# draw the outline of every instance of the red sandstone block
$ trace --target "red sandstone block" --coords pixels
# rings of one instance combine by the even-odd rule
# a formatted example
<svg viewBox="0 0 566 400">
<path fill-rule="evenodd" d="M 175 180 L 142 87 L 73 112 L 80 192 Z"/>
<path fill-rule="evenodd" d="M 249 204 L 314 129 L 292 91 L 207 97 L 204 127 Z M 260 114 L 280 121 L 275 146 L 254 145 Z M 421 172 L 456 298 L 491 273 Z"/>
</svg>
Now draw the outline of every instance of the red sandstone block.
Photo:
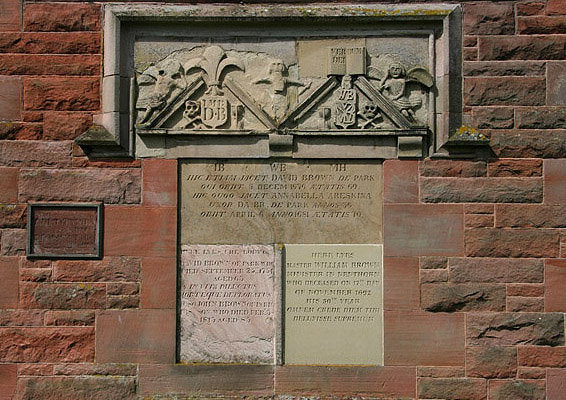
<svg viewBox="0 0 566 400">
<path fill-rule="evenodd" d="M 53 375 L 54 368 L 53 364 L 18 364 L 18 376 L 49 376 Z"/>
<path fill-rule="evenodd" d="M 544 312 L 545 306 L 545 302 L 543 297 L 507 297 L 507 312 Z"/>
<path fill-rule="evenodd" d="M 101 24 L 101 9 L 99 4 L 52 4 L 46 3 L 34 4 L 26 3 L 24 13 L 24 31 L 96 31 L 100 30 Z"/>
<path fill-rule="evenodd" d="M 566 204 L 566 174 L 563 172 L 566 171 L 566 160 L 562 159 L 560 160 L 544 160 L 544 202 L 547 204 Z"/>
<path fill-rule="evenodd" d="M 52 272 L 50 269 L 38 268 L 37 269 L 31 268 L 20 268 L 20 281 L 37 282 L 45 282 L 52 281 Z"/>
<path fill-rule="evenodd" d="M 417 376 L 420 377 L 443 378 L 456 378 L 465 376 L 465 369 L 462 367 L 417 367 Z"/>
<path fill-rule="evenodd" d="M 106 256 L 116 256 L 131 255 L 151 257 L 164 257 L 172 258 L 176 257 L 177 209 L 173 207 L 152 208 L 148 207 L 118 206 L 107 206 L 105 210 L 105 221 L 104 252 Z"/>
<path fill-rule="evenodd" d="M 566 33 L 566 17 L 560 17 L 554 16 L 550 17 L 544 16 L 530 16 L 528 17 L 522 17 L 518 18 L 518 26 L 517 33 L 522 34 L 562 34 Z"/>
<path fill-rule="evenodd" d="M 494 215 L 476 214 L 469 214 L 465 216 L 465 228 L 489 228 L 494 227 Z"/>
<path fill-rule="evenodd" d="M 107 283 L 107 295 L 135 295 L 139 294 L 140 290 L 140 284 L 135 282 L 125 282 L 121 283 Z"/>
<path fill-rule="evenodd" d="M 466 351 L 466 375 L 470 377 L 493 378 L 515 378 L 517 371 L 517 351 L 516 347 L 469 347 Z"/>
<path fill-rule="evenodd" d="M 89 327 L 57 328 L 46 328 L 35 327 L 31 328 L 0 328 L 0 361 L 7 362 L 93 362 L 94 358 L 94 329 Z"/>
<path fill-rule="evenodd" d="M 531 346 L 518 346 L 518 362 L 520 366 L 537 367 L 566 368 L 566 347 L 561 346 L 557 347 Z"/>
<path fill-rule="evenodd" d="M 0 140 L 37 140 L 41 139 L 42 135 L 42 124 L 31 123 L 9 122 L 0 122 Z"/>
<path fill-rule="evenodd" d="M 415 257 L 384 257 L 383 271 L 383 285 L 384 289 L 383 296 L 384 310 L 419 310 L 419 259 Z"/>
<path fill-rule="evenodd" d="M 0 203 L 13 203 L 17 202 L 17 197 L 18 189 L 17 191 L 18 172 L 18 168 L 0 167 Z M 2 213 L 1 209 L 0 213 Z"/>
<path fill-rule="evenodd" d="M 0 364 L 0 400 L 12 400 L 15 398 L 17 385 L 17 364 Z M 0 5 L 1 8 L 1 2 Z"/>
<path fill-rule="evenodd" d="M 460 313 L 451 314 L 443 313 L 439 314 L 405 311 L 398 312 L 386 311 L 384 315 L 384 355 L 385 365 L 416 365 L 439 366 L 464 366 L 464 315 Z"/>
<path fill-rule="evenodd" d="M 496 284 L 461 283 L 441 282 L 442 283 L 421 284 L 421 306 L 424 310 L 434 312 L 480 311 L 505 311 L 505 299 L 506 293 L 505 286 Z"/>
<path fill-rule="evenodd" d="M 564 396 L 566 392 L 566 370 L 562 369 L 548 369 L 546 377 L 547 379 L 547 395 L 546 400 L 563 400 Z M 566 6 L 564 11 L 566 14 Z"/>
<path fill-rule="evenodd" d="M 494 212 L 495 205 L 493 204 L 477 204 L 471 203 L 473 204 L 465 204 L 464 206 L 464 210 L 466 214 L 493 214 Z"/>
<path fill-rule="evenodd" d="M 521 107 L 516 109 L 515 113 L 516 123 L 516 128 L 521 129 L 555 129 L 566 128 L 566 107 Z M 560 76 L 555 82 L 548 82 L 547 86 L 549 90 L 549 98 L 554 97 L 558 103 L 564 95 L 560 91 L 560 81 L 564 77 Z M 564 72 L 563 63 L 559 62 L 548 62 L 549 76 L 554 68 L 558 65 L 560 71 L 558 75 L 563 75 Z M 539 160 L 529 160 L 532 162 Z M 552 95 L 556 92 L 556 96 Z"/>
<path fill-rule="evenodd" d="M 332 396 L 348 395 L 352 393 L 362 393 L 366 396 L 375 396 L 391 398 L 413 398 L 416 394 L 416 367 L 362 367 L 352 368 L 297 366 L 282 366 L 275 369 L 275 393 L 289 393 L 303 396 L 311 394 Z"/>
<path fill-rule="evenodd" d="M 491 380 L 489 383 L 489 398 L 494 400 L 515 399 L 546 400 L 546 395 L 545 380 Z"/>
<path fill-rule="evenodd" d="M 21 14 L 22 0 L 0 0 L 0 31 L 19 31 L 21 28 Z"/>
<path fill-rule="evenodd" d="M 0 74 L 7 75 L 69 75 L 86 76 L 97 75 L 100 73 L 101 59 L 100 55 L 52 55 L 20 54 L 0 54 Z"/>
<path fill-rule="evenodd" d="M 440 256 L 424 256 L 419 258 L 420 269 L 447 269 L 448 265 L 448 258 Z"/>
<path fill-rule="evenodd" d="M 565 4 L 563 0 L 549 0 L 547 1 L 546 10 L 546 14 L 549 15 L 566 15 L 566 2 Z"/>
<path fill-rule="evenodd" d="M 466 47 L 462 49 L 463 56 L 463 60 L 466 61 L 477 61 L 478 59 L 478 48 L 476 47 Z"/>
<path fill-rule="evenodd" d="M 546 63 L 541 61 L 515 61 L 490 61 L 464 62 L 463 71 L 463 76 L 483 76 L 487 77 L 506 76 L 544 76 L 546 73 Z M 499 129 L 512 128 L 514 123 L 513 118 L 513 109 L 506 107 L 481 107 L 473 107 L 472 123 L 476 127 L 482 129 L 490 128 Z"/>
<path fill-rule="evenodd" d="M 545 291 L 545 311 L 552 312 L 550 311 L 566 312 L 566 260 L 546 260 L 545 277 L 546 290 Z"/>
<path fill-rule="evenodd" d="M 448 271 L 445 269 L 431 269 L 429 270 L 425 269 L 425 270 L 420 271 L 420 280 L 421 284 L 425 283 L 429 283 L 448 282 Z"/>
<path fill-rule="evenodd" d="M 464 7 L 463 30 L 465 34 L 472 35 L 505 35 L 514 34 L 514 13 L 513 4 L 508 2 L 502 3 L 485 3 L 465 3 Z"/>
<path fill-rule="evenodd" d="M 463 41 L 463 46 L 466 47 L 476 47 L 477 45 L 477 36 L 464 36 Z"/>
<path fill-rule="evenodd" d="M 44 113 L 43 128 L 43 140 L 73 140 L 87 130 L 93 123 L 91 114 L 83 113 L 69 113 L 48 112 Z"/>
<path fill-rule="evenodd" d="M 526 106 L 539 105 L 545 105 L 546 101 L 546 80 L 542 77 L 499 77 L 495 78 L 485 77 L 469 77 L 464 79 L 464 101 L 466 105 L 471 106 L 508 105 L 522 105 Z"/>
<path fill-rule="evenodd" d="M 566 37 L 545 35 L 526 35 L 524 36 L 487 36 L 479 38 L 479 59 L 483 61 L 494 60 L 562 60 L 566 59 L 566 54 L 563 50 L 566 43 Z"/>
<path fill-rule="evenodd" d="M 18 307 L 18 264 L 19 262 L 18 257 L 0 257 L 0 308 L 10 309 Z"/>
<path fill-rule="evenodd" d="M 52 32 L 43 33 L 27 32 L 22 33 L 18 32 L 12 32 L 8 33 L 0 33 L 0 53 L 16 53 L 39 54 L 98 54 L 101 50 L 101 34 L 98 32 Z"/>
<path fill-rule="evenodd" d="M 141 168 L 141 160 L 127 160 L 105 159 L 89 159 L 85 156 L 78 156 L 73 155 L 73 167 L 78 168 L 86 168 L 90 167 L 103 168 Z"/>
<path fill-rule="evenodd" d="M 517 15 L 522 16 L 528 16 L 539 15 L 544 14 L 545 10 L 545 3 L 536 1 L 527 1 L 529 2 L 519 3 L 516 5 Z M 557 0 L 560 1 L 562 0 Z"/>
<path fill-rule="evenodd" d="M 72 310 L 70 311 L 47 311 L 45 314 L 45 326 L 93 326 L 95 321 L 95 312 L 88 310 Z"/>
<path fill-rule="evenodd" d="M 558 228 L 562 228 L 566 227 L 566 205 L 506 205 L 496 205 L 496 227 L 519 227 Z"/>
<path fill-rule="evenodd" d="M 77 309 L 104 308 L 106 304 L 106 286 L 103 284 L 70 284 L 48 283 L 20 283 L 20 305 L 22 308 L 39 309 Z"/>
<path fill-rule="evenodd" d="M 20 171 L 19 187 L 20 201 L 82 201 L 89 202 L 102 201 L 106 203 L 139 203 L 141 195 L 141 172 L 137 169 L 128 170 L 92 168 L 88 169 L 28 169 Z"/>
<path fill-rule="evenodd" d="M 0 310 L 0 327 L 6 327 L 29 326 L 43 326 L 43 315 L 44 311 L 36 310 Z"/>
<path fill-rule="evenodd" d="M 507 284 L 507 296 L 533 297 L 543 297 L 545 292 L 545 284 Z"/>
<path fill-rule="evenodd" d="M 452 255 L 456 256 L 463 254 L 463 208 L 459 205 L 399 205 L 385 204 L 384 209 L 384 254 L 388 256 L 406 256 L 429 255 L 433 256 Z"/>
<path fill-rule="evenodd" d="M 546 379 L 547 375 L 546 369 L 534 367 L 535 368 L 525 367 L 520 367 L 518 368 L 517 377 L 520 379 Z"/>
<path fill-rule="evenodd" d="M 488 258 L 449 258 L 450 270 L 450 281 L 463 283 L 468 282 L 491 283 L 536 283 L 543 282 L 544 276 L 544 269 L 543 260 L 533 259 Z"/>
<path fill-rule="evenodd" d="M 228 392 L 234 394 L 243 394 L 247 396 L 272 396 L 274 392 L 274 366 L 246 365 L 186 365 L 180 364 L 156 365 L 140 364 L 140 394 L 148 396 L 159 394 L 174 393 L 181 393 L 188 396 L 204 397 L 217 393 Z"/>
<path fill-rule="evenodd" d="M 176 259 L 172 257 L 166 258 L 145 257 L 142 261 L 142 280 L 141 303 L 142 308 L 147 309 L 158 308 L 173 309 L 176 305 L 176 287 L 177 283 L 176 272 L 177 268 Z"/>
<path fill-rule="evenodd" d="M 52 268 L 52 261 L 50 260 L 34 259 L 28 259 L 25 257 L 21 257 L 20 260 L 20 268 L 30 268 L 34 269 L 45 268 Z"/>
<path fill-rule="evenodd" d="M 96 362 L 129 362 L 171 364 L 175 362 L 176 324 L 176 310 L 149 310 L 137 311 L 128 310 L 124 311 L 104 311 L 98 315 L 96 323 Z"/>
<path fill-rule="evenodd" d="M 446 399 L 455 400 L 459 399 L 476 400 L 485 400 L 487 397 L 486 380 L 474 378 L 446 378 L 442 379 L 426 378 L 418 378 L 418 393 L 419 399 Z"/>
<path fill-rule="evenodd" d="M 386 160 L 383 166 L 384 188 L 384 202 L 389 203 L 418 203 L 418 161 L 394 160 Z"/>
<path fill-rule="evenodd" d="M 134 281 L 140 281 L 140 259 L 133 257 L 106 257 L 102 260 L 59 260 L 54 262 L 54 281 L 80 282 L 97 282 Z"/>
<path fill-rule="evenodd" d="M 113 377 L 86 376 L 82 377 L 30 377 L 20 378 L 18 384 L 19 400 L 34 400 L 38 399 L 47 400 L 56 400 L 67 399 L 72 394 L 72 399 L 104 399 L 136 400 L 136 380 L 132 377 Z"/>
<path fill-rule="evenodd" d="M 559 158 L 563 157 L 566 151 L 566 130 L 520 130 L 516 131 L 500 130 L 494 130 L 489 132 L 491 147 L 494 152 L 498 157 L 507 158 Z"/>
<path fill-rule="evenodd" d="M 48 78 L 38 77 L 26 77 L 24 81 L 23 91 L 24 95 L 24 110 L 31 110 L 79 111 L 97 111 L 100 107 L 100 83 L 98 77 L 52 77 Z"/>
<path fill-rule="evenodd" d="M 559 234 L 556 230 L 546 229 L 536 229 L 532 228 L 524 229 L 501 229 L 480 228 L 466 230 L 465 241 L 466 255 L 469 257 L 499 257 L 532 258 L 555 258 L 559 256 L 560 240 Z"/>
<path fill-rule="evenodd" d="M 542 160 L 538 159 L 500 159 L 491 161 L 488 165 L 488 175 L 492 177 L 529 177 L 542 176 Z"/>
<path fill-rule="evenodd" d="M 480 129 L 508 129 L 513 128 L 514 120 L 514 111 L 512 108 L 504 107 L 474 107 L 472 113 L 473 126 L 474 126 Z M 471 71 L 467 71 L 466 75 L 470 75 Z M 478 75 L 477 68 L 474 73 Z"/>
<path fill-rule="evenodd" d="M 88 363 L 80 363 L 78 364 L 55 364 L 53 367 L 53 374 L 56 375 L 74 376 L 87 375 L 110 376 L 137 376 L 137 365 L 133 364 L 110 364 Z"/>
<path fill-rule="evenodd" d="M 423 160 L 420 165 L 420 175 L 426 177 L 456 177 L 460 178 L 467 177 L 477 177 L 486 176 L 486 162 L 482 161 L 434 160 Z"/>
<path fill-rule="evenodd" d="M 152 160 L 143 160 L 142 164 L 143 178 L 143 191 L 142 204 L 149 206 L 177 206 L 177 160 L 166 160 L 154 159 Z"/>
<path fill-rule="evenodd" d="M 121 310 L 126 309 L 135 309 L 140 308 L 140 295 L 108 295 L 107 300 L 106 309 L 117 309 Z"/>
<path fill-rule="evenodd" d="M 25 254 L 27 237 L 26 234 L 27 233 L 25 229 L 6 229 L 2 231 L 0 250 L 0 256 L 14 256 L 21 255 Z"/>
<path fill-rule="evenodd" d="M 21 97 L 22 83 L 20 77 L 16 77 L 0 76 L 0 84 L 2 88 L 0 92 L 0 121 L 16 121 L 21 119 Z"/>
</svg>

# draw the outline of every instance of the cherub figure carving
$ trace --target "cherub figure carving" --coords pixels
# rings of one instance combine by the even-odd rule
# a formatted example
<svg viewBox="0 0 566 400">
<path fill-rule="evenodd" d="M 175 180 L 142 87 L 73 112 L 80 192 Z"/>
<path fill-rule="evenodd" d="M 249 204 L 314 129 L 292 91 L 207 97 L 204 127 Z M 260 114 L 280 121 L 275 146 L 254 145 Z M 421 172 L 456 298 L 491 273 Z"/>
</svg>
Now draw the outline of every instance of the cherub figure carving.
<svg viewBox="0 0 566 400">
<path fill-rule="evenodd" d="M 287 86 L 297 86 L 306 88 L 310 87 L 310 82 L 306 84 L 298 80 L 292 79 L 287 76 L 287 69 L 284 64 L 281 60 L 277 60 L 270 63 L 267 69 L 264 77 L 257 79 L 252 82 L 255 84 L 266 83 L 271 85 L 273 92 L 277 94 L 284 94 Z"/>
</svg>

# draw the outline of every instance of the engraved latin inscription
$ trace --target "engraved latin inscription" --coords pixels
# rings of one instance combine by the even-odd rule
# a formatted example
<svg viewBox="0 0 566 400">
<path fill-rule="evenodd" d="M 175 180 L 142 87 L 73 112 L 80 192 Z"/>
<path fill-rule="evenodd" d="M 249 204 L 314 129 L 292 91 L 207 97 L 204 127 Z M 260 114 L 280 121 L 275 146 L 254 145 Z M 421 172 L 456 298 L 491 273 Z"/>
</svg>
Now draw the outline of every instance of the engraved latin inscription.
<svg viewBox="0 0 566 400">
<path fill-rule="evenodd" d="M 286 245 L 285 254 L 285 364 L 383 364 L 382 347 L 382 258 L 381 245 Z"/>
<path fill-rule="evenodd" d="M 181 251 L 181 362 L 232 362 L 273 363 L 274 345 L 274 276 L 275 262 L 273 246 L 260 245 L 182 245 Z"/>
<path fill-rule="evenodd" d="M 187 161 L 182 164 L 182 223 L 181 240 L 182 244 L 195 243 L 368 243 L 381 243 L 381 163 L 373 161 L 293 161 L 277 162 L 265 160 L 233 161 Z"/>
</svg>

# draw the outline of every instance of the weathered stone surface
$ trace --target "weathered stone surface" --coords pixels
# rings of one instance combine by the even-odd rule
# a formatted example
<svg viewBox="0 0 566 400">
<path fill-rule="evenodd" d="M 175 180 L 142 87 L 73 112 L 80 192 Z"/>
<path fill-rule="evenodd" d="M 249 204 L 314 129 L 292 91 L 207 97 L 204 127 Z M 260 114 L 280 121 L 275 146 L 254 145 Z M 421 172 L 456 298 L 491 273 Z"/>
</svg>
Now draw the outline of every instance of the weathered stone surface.
<svg viewBox="0 0 566 400">
<path fill-rule="evenodd" d="M 517 378 L 522 379 L 546 379 L 547 375 L 546 369 L 544 368 L 532 367 L 519 367 L 517 373 Z"/>
<path fill-rule="evenodd" d="M 566 15 L 566 4 L 560 0 L 548 0 L 546 6 L 546 14 L 549 15 Z"/>
<path fill-rule="evenodd" d="M 494 213 L 495 205 L 493 204 L 483 204 L 471 203 L 469 204 L 465 204 L 464 206 L 464 210 L 466 214 L 484 214 L 491 215 Z"/>
<path fill-rule="evenodd" d="M 562 107 L 526 108 L 521 107 L 516 109 L 516 129 L 562 129 L 566 128 L 566 108 Z"/>
<path fill-rule="evenodd" d="M 52 280 L 52 269 L 36 268 L 20 268 L 20 281 L 37 282 L 46 282 Z"/>
<path fill-rule="evenodd" d="M 532 283 L 543 282 L 544 278 L 544 267 L 543 260 L 535 259 L 486 258 L 449 258 L 450 270 L 450 282 L 469 282 L 498 283 Z"/>
<path fill-rule="evenodd" d="M 489 382 L 489 398 L 495 400 L 510 400 L 514 399 L 521 400 L 525 399 L 534 400 L 545 400 L 546 398 L 545 382 L 540 380 L 533 381 L 517 380 L 512 381 L 504 380 L 494 380 Z"/>
<path fill-rule="evenodd" d="M 566 368 L 566 347 L 561 346 L 559 347 L 543 347 L 521 346 L 518 349 L 518 361 L 520 366 L 537 367 L 543 367 Z"/>
<path fill-rule="evenodd" d="M 165 258 L 145 257 L 142 261 L 142 280 L 141 303 L 144 309 L 160 308 L 167 309 L 172 309 L 176 307 L 177 269 L 177 261 L 175 257 Z"/>
<path fill-rule="evenodd" d="M 100 6 L 96 4 L 68 4 L 62 3 L 58 4 L 41 3 L 26 5 L 24 15 L 24 31 L 96 31 L 100 30 L 100 22 L 101 17 Z"/>
<path fill-rule="evenodd" d="M 435 283 L 421 285 L 421 307 L 427 311 L 436 312 L 477 311 L 505 311 L 505 299 L 506 293 L 504 285 L 482 284 L 473 283 L 473 284 Z"/>
<path fill-rule="evenodd" d="M 17 364 L 0 364 L 0 399 L 5 400 L 11 400 L 15 398 L 17 386 L 18 368 Z"/>
<path fill-rule="evenodd" d="M 427 269 L 420 271 L 420 283 L 426 283 L 447 282 L 448 280 L 448 271 L 445 269 L 438 269 L 426 270 Z"/>
<path fill-rule="evenodd" d="M 43 319 L 44 311 L 36 310 L 0 310 L 0 327 L 30 326 L 43 326 L 44 324 Z"/>
<path fill-rule="evenodd" d="M 169 160 L 149 159 L 143 161 L 143 191 L 142 204 L 152 206 L 177 206 L 177 160 Z"/>
<path fill-rule="evenodd" d="M 419 262 L 417 257 L 384 257 L 383 262 L 383 306 L 384 310 L 420 310 L 419 270 Z"/>
<path fill-rule="evenodd" d="M 138 169 L 126 170 L 100 169 L 85 169 L 81 170 L 59 169 L 44 170 L 34 169 L 21 170 L 19 184 L 20 201 L 52 201 L 56 200 L 67 201 L 102 201 L 106 203 L 139 203 L 141 198 L 141 174 Z"/>
<path fill-rule="evenodd" d="M 52 377 L 44 378 L 36 377 L 22 378 L 19 382 L 18 390 L 20 400 L 34 400 L 38 399 L 47 400 L 55 400 L 66 398 L 72 393 L 73 399 L 80 400 L 133 400 L 137 398 L 136 393 L 136 382 L 135 378 L 119 377 L 98 377 L 90 376 L 88 377 Z"/>
<path fill-rule="evenodd" d="M 564 204 L 566 197 L 566 176 L 563 172 L 566 167 L 566 160 L 544 160 L 544 202 L 547 204 Z"/>
<path fill-rule="evenodd" d="M 56 166 L 63 167 L 71 165 L 71 142 L 50 142 L 28 141 L 0 141 L 0 165 L 15 166 L 40 166 L 51 167 Z"/>
<path fill-rule="evenodd" d="M 566 62 L 549 62 L 547 66 L 547 104 L 553 106 L 562 106 L 566 105 L 566 95 L 564 92 L 566 89 L 566 79 L 564 76 L 566 72 Z"/>
<path fill-rule="evenodd" d="M 549 228 L 566 228 L 566 205 L 496 205 L 496 227 L 526 227 Z"/>
<path fill-rule="evenodd" d="M 17 202 L 17 190 L 18 168 L 0 167 L 0 203 L 5 203 L 5 204 Z M 0 215 L 7 213 L 5 210 L 0 209 Z M 0 226 L 1 226 L 3 218 L 0 216 Z"/>
<path fill-rule="evenodd" d="M 9 122 L 0 122 L 0 140 L 37 140 L 41 139 L 42 135 L 42 124 L 35 123 Z"/>
<path fill-rule="evenodd" d="M 17 308 L 18 306 L 18 257 L 0 257 L 0 308 L 8 309 Z"/>
<path fill-rule="evenodd" d="M 566 151 L 566 131 L 562 130 L 521 130 L 517 131 L 497 130 L 489 132 L 491 146 L 496 155 L 503 158 L 562 158 Z"/>
<path fill-rule="evenodd" d="M 385 311 L 384 316 L 384 355 L 385 365 L 401 365 L 412 366 L 416 365 L 439 366 L 464 366 L 464 347 L 465 343 L 464 332 L 464 313 L 441 313 L 437 314 L 418 311 Z"/>
<path fill-rule="evenodd" d="M 544 105 L 546 101 L 545 79 L 541 77 L 505 77 L 489 78 L 470 77 L 464 79 L 464 101 L 467 106 L 513 105 Z"/>
<path fill-rule="evenodd" d="M 57 281 L 78 282 L 131 281 L 140 281 L 140 275 L 141 263 L 139 258 L 131 257 L 106 257 L 102 260 L 95 260 L 91 261 L 83 260 L 58 260 L 54 262 L 54 279 Z"/>
<path fill-rule="evenodd" d="M 496 3 L 483 3 L 468 3 L 464 4 L 464 11 L 463 30 L 466 35 L 505 35 L 514 34 L 514 10 L 513 3 L 508 2 Z"/>
<path fill-rule="evenodd" d="M 107 298 L 107 309 L 132 309 L 139 308 L 140 304 L 140 296 L 136 295 L 109 295 Z"/>
<path fill-rule="evenodd" d="M 20 286 L 20 305 L 24 308 L 47 309 L 101 308 L 104 308 L 106 303 L 106 289 L 104 284 L 69 284 L 47 283 L 22 283 Z"/>
<path fill-rule="evenodd" d="M 101 63 L 101 55 L 56 55 L 22 54 L 0 54 L 0 73 L 4 75 L 57 75 L 80 76 L 92 76 L 100 73 Z"/>
<path fill-rule="evenodd" d="M 18 369 L 18 376 L 53 376 L 53 364 L 19 364 Z"/>
<path fill-rule="evenodd" d="M 546 63 L 535 61 L 518 61 L 499 61 L 495 62 L 491 61 L 465 62 L 463 68 L 463 75 L 466 76 L 544 76 Z"/>
<path fill-rule="evenodd" d="M 51 77 L 47 78 L 37 77 L 28 77 L 24 79 L 24 86 L 23 93 L 25 110 L 43 110 L 66 111 L 95 111 L 99 109 L 100 105 L 100 83 L 98 77 Z"/>
<path fill-rule="evenodd" d="M 456 177 L 460 178 L 469 177 L 478 177 L 487 176 L 486 161 L 473 161 L 443 160 L 425 160 L 420 163 L 420 175 L 424 177 Z"/>
<path fill-rule="evenodd" d="M 563 396 L 566 391 L 566 370 L 562 369 L 548 369 L 546 376 L 547 390 L 547 400 L 560 400 Z M 566 7 L 564 12 L 566 13 Z"/>
<path fill-rule="evenodd" d="M 465 367 L 436 367 L 418 366 L 417 369 L 417 377 L 444 378 L 456 378 L 465 376 Z"/>
<path fill-rule="evenodd" d="M 79 363 L 77 364 L 55 364 L 53 367 L 53 375 L 60 375 L 71 376 L 86 375 L 109 376 L 137 376 L 137 365 L 124 363 L 116 364 L 110 363 L 106 364 L 100 363 Z"/>
<path fill-rule="evenodd" d="M 14 256 L 21 255 L 25 254 L 26 249 L 26 245 L 27 231 L 24 229 L 6 229 L 2 231 L 1 239 L 0 252 L 0 256 Z"/>
<path fill-rule="evenodd" d="M 491 177 L 529 177 L 542 176 L 542 160 L 538 159 L 499 159 L 488 162 L 488 175 Z"/>
<path fill-rule="evenodd" d="M 2 9 L 2 13 L 0 16 L 0 31 L 19 31 L 21 28 L 21 4 L 19 1 L 7 0 L 2 0 L 0 3 L 0 8 Z"/>
<path fill-rule="evenodd" d="M 477 346 L 504 346 L 523 345 L 556 346 L 564 345 L 564 318 L 563 314 L 555 313 L 527 313 L 523 314 L 507 313 L 491 314 L 493 313 L 486 313 L 484 314 L 468 314 L 467 319 L 467 329 L 466 336 L 468 345 Z"/>
<path fill-rule="evenodd" d="M 7 121 L 20 120 L 21 118 L 20 104 L 21 98 L 21 77 L 14 77 L 2 76 L 0 79 L 0 83 L 3 89 L 0 95 L 0 121 Z"/>
<path fill-rule="evenodd" d="M 532 35 L 537 34 L 562 34 L 566 33 L 566 18 L 555 16 L 551 17 L 545 16 L 531 16 L 527 17 L 523 17 L 518 19 L 517 33 L 522 34 L 528 34 Z"/>
<path fill-rule="evenodd" d="M 554 230 L 548 229 L 536 229 L 532 228 L 522 229 L 501 229 L 479 228 L 467 230 L 465 237 L 465 241 L 466 255 L 473 257 L 510 257 L 521 258 L 558 257 L 559 253 L 560 240 L 559 233 Z"/>
<path fill-rule="evenodd" d="M 566 292 L 566 260 L 546 260 L 545 277 L 545 311 L 553 311 L 566 312 L 566 296 L 564 295 Z"/>
<path fill-rule="evenodd" d="M 544 296 L 545 290 L 545 284 L 507 284 L 507 295 L 510 296 L 535 297 L 540 297 Z"/>
<path fill-rule="evenodd" d="M 90 326 L 94 325 L 95 317 L 95 312 L 87 310 L 73 310 L 69 311 L 47 311 L 45 314 L 45 326 Z"/>
<path fill-rule="evenodd" d="M 507 312 L 545 312 L 545 301 L 543 297 L 513 297 L 507 296 Z"/>
<path fill-rule="evenodd" d="M 134 282 L 130 282 L 118 283 L 114 282 L 107 284 L 107 294 L 112 295 L 135 295 L 139 294 L 139 283 Z"/>
<path fill-rule="evenodd" d="M 461 255 L 463 251 L 462 244 L 463 227 L 462 206 L 458 205 L 402 205 L 384 204 L 384 255 L 389 256 L 434 256 Z"/>
<path fill-rule="evenodd" d="M 513 347 L 468 347 L 466 353 L 466 374 L 471 377 L 492 378 L 515 378 L 517 371 L 517 349 Z"/>
<path fill-rule="evenodd" d="M 420 258 L 420 269 L 446 269 L 448 266 L 448 258 L 440 256 L 424 256 Z"/>
<path fill-rule="evenodd" d="M 516 7 L 517 11 L 517 15 L 521 16 L 526 15 L 526 16 L 535 15 L 539 15 L 544 14 L 546 5 L 544 2 L 536 1 L 530 1 L 522 3 L 518 3 Z"/>
<path fill-rule="evenodd" d="M 55 328 L 34 327 L 32 328 L 0 328 L 0 361 L 5 362 L 90 362 L 94 362 L 94 329 L 89 327 Z"/>
<path fill-rule="evenodd" d="M 465 228 L 489 228 L 494 226 L 494 216 L 486 214 L 466 214 L 465 217 Z"/>
<path fill-rule="evenodd" d="M 453 203 L 468 202 L 491 203 L 542 202 L 543 190 L 543 181 L 539 178 L 473 178 L 469 179 L 447 178 L 421 178 L 421 201 L 432 203 Z"/>
<path fill-rule="evenodd" d="M 414 161 L 398 160 L 386 160 L 383 165 L 383 186 L 384 184 L 383 194 L 384 202 L 389 203 L 414 203 L 418 202 L 418 162 Z"/>
<path fill-rule="evenodd" d="M 73 140 L 78 136 L 86 131 L 93 123 L 91 114 L 86 113 L 50 112 L 44 113 L 43 126 L 43 140 Z"/>
<path fill-rule="evenodd" d="M 0 204 L 0 228 L 26 228 L 27 212 L 27 207 L 23 205 Z"/>
<path fill-rule="evenodd" d="M 509 36 L 487 36 L 479 38 L 479 59 L 483 61 L 494 60 L 517 60 L 521 61 L 528 60 L 561 60 L 566 59 L 566 55 L 563 51 L 566 41 L 566 37 L 554 36 L 519 36 L 511 35 Z"/>
<path fill-rule="evenodd" d="M 479 107 L 477 108 L 473 108 L 473 126 L 474 126 L 480 129 L 511 129 L 514 125 L 514 111 L 512 108 L 502 107 Z M 483 175 L 475 175 L 479 177 Z"/>
<path fill-rule="evenodd" d="M 487 393 L 486 382 L 484 379 L 472 378 L 444 378 L 440 379 L 428 378 L 418 378 L 418 397 L 424 399 L 435 399 L 458 400 L 462 399 L 473 400 L 483 400 L 487 398 Z"/>
<path fill-rule="evenodd" d="M 0 53 L 7 53 L 47 54 L 96 54 L 100 53 L 101 45 L 101 36 L 99 32 L 22 32 L 7 32 L 5 33 L 0 33 Z"/>
</svg>

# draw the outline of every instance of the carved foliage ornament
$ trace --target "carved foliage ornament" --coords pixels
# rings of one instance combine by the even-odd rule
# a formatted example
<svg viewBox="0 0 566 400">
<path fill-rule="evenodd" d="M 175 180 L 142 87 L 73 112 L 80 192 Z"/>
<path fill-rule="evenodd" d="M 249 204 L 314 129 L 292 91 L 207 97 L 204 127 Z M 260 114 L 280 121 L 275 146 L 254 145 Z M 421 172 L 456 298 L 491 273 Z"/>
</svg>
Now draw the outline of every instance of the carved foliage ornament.
<svg viewBox="0 0 566 400">
<path fill-rule="evenodd" d="M 379 55 L 368 55 L 365 47 L 328 47 L 328 76 L 324 79 L 300 79 L 297 65 L 285 65 L 283 61 L 265 53 L 230 50 L 215 46 L 199 46 L 174 52 L 156 64 L 149 67 L 137 77 L 136 126 L 139 132 L 149 133 L 153 130 L 167 130 L 173 133 L 186 133 L 202 131 L 281 131 L 285 130 L 322 131 L 406 130 L 427 127 L 428 94 L 435 82 L 426 68 L 417 66 L 410 69 L 398 62 L 391 62 L 384 67 Z"/>
</svg>

